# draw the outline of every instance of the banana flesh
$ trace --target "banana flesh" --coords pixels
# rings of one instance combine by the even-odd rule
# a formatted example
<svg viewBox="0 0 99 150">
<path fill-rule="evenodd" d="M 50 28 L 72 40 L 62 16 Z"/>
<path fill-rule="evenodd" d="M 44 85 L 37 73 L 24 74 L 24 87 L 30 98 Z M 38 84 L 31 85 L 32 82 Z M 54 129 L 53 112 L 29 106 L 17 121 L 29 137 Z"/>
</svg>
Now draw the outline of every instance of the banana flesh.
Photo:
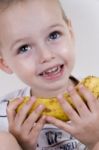
<svg viewBox="0 0 99 150">
<path fill-rule="evenodd" d="M 68 115 L 66 115 L 66 112 L 65 114 L 62 108 L 57 100 L 58 99 L 54 97 L 49 99 L 47 98 L 37 98 L 36 102 L 34 104 L 31 109 L 30 108 L 29 114 L 37 108 L 37 106 L 41 105 L 39 104 L 44 104 L 45 108 L 42 113 L 41 115 L 45 115 L 52 116 L 63 121 L 68 121 L 69 119 Z M 92 76 L 88 76 L 84 78 L 80 83 L 81 83 L 91 91 L 96 98 L 98 98 L 99 96 L 99 77 Z M 21 111 L 19 110 L 23 108 L 22 107 L 26 104 L 29 99 L 29 97 L 27 96 L 25 96 L 23 101 L 19 106 L 16 111 L 18 111 L 16 112 Z M 64 97 L 72 106 L 73 107 L 75 108 L 73 104 L 70 96 L 66 93 L 65 92 Z"/>
</svg>

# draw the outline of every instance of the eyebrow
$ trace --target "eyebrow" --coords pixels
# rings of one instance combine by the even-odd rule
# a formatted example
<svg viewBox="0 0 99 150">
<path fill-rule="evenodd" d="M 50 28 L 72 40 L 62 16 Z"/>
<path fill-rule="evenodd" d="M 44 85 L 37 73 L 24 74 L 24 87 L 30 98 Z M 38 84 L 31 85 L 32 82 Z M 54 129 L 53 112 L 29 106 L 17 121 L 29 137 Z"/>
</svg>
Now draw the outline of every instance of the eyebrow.
<svg viewBox="0 0 99 150">
<path fill-rule="evenodd" d="M 27 37 L 24 37 L 24 38 L 16 40 L 12 45 L 11 48 L 18 43 L 23 41 L 27 39 Z M 61 24 L 57 23 L 58 24 L 55 24 L 47 27 L 50 29 L 50 28 L 61 27 L 65 27 Z"/>
<path fill-rule="evenodd" d="M 64 25 L 58 23 L 53 25 L 52 25 L 47 28 L 54 28 L 59 26 L 60 27 L 64 27 Z"/>
<path fill-rule="evenodd" d="M 23 41 L 27 39 L 27 37 L 23 37 L 25 38 L 17 39 L 11 46 L 11 50 L 14 46 L 15 45 L 18 43 Z"/>
</svg>

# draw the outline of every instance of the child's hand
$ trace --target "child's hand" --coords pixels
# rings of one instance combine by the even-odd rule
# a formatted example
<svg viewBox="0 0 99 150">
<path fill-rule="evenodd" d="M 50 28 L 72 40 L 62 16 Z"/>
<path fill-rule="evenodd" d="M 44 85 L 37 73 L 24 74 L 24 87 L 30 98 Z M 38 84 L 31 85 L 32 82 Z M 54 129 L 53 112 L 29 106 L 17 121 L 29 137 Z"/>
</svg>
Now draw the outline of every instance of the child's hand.
<svg viewBox="0 0 99 150">
<path fill-rule="evenodd" d="M 71 121 L 70 123 L 66 123 L 57 119 L 56 119 L 52 117 L 47 117 L 47 121 L 54 124 L 55 125 L 60 128 L 71 134 L 76 138 L 82 142 L 82 143 L 86 145 L 90 148 L 94 147 L 97 142 L 99 142 L 99 100 L 96 99 L 91 92 L 86 89 L 83 85 L 79 85 L 77 89 L 79 91 L 79 95 L 78 92 L 73 88 L 69 89 L 69 93 L 75 106 L 77 110 L 77 111 L 73 108 L 72 107 L 66 100 L 64 100 L 62 96 L 58 96 L 59 101 L 62 107 L 66 113 L 69 117 Z M 86 100 L 88 107 L 86 105 L 82 99 L 81 97 L 82 97 Z"/>
<path fill-rule="evenodd" d="M 45 123 L 45 118 L 44 116 L 40 118 L 40 115 L 44 108 L 44 107 L 45 106 L 41 105 L 27 117 L 27 115 L 30 109 L 35 101 L 35 98 L 31 98 L 18 113 L 16 113 L 16 109 L 22 101 L 22 99 L 19 100 L 19 99 L 15 101 L 8 105 L 7 111 L 8 117 L 9 127 L 9 131 L 15 136 L 19 143 L 21 147 L 25 150 L 35 150 L 37 146 L 38 137 L 40 133 L 40 132 L 43 127 Z"/>
</svg>

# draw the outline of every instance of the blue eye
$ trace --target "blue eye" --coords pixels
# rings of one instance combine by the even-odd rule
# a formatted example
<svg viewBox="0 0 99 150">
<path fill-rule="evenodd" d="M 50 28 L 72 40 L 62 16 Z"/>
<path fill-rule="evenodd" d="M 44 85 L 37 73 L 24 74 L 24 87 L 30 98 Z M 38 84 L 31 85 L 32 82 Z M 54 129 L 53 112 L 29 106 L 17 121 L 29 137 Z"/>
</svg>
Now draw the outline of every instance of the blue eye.
<svg viewBox="0 0 99 150">
<path fill-rule="evenodd" d="M 51 40 L 55 40 L 59 38 L 60 38 L 61 34 L 60 32 L 56 31 L 52 32 L 49 36 L 50 41 Z"/>
<path fill-rule="evenodd" d="M 25 53 L 30 50 L 31 50 L 31 46 L 27 44 L 22 46 L 18 49 L 18 53 Z"/>
</svg>

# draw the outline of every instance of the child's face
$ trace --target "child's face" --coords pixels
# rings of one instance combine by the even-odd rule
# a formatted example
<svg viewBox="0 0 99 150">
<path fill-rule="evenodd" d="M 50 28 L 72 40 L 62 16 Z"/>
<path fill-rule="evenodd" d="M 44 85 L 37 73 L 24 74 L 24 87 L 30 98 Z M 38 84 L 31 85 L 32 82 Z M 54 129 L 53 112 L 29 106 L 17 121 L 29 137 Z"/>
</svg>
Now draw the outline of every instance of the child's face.
<svg viewBox="0 0 99 150">
<path fill-rule="evenodd" d="M 4 12 L 0 16 L 0 40 L 2 56 L 0 60 L 1 68 L 8 73 L 12 73 L 12 72 L 16 73 L 18 77 L 32 88 L 32 92 L 37 96 L 52 96 L 62 90 L 66 88 L 66 84 L 68 83 L 68 78 L 70 75 L 74 65 L 74 41 L 72 32 L 70 24 L 65 22 L 62 15 L 60 8 L 56 0 L 29 0 L 26 2 L 16 4 Z"/>
</svg>

